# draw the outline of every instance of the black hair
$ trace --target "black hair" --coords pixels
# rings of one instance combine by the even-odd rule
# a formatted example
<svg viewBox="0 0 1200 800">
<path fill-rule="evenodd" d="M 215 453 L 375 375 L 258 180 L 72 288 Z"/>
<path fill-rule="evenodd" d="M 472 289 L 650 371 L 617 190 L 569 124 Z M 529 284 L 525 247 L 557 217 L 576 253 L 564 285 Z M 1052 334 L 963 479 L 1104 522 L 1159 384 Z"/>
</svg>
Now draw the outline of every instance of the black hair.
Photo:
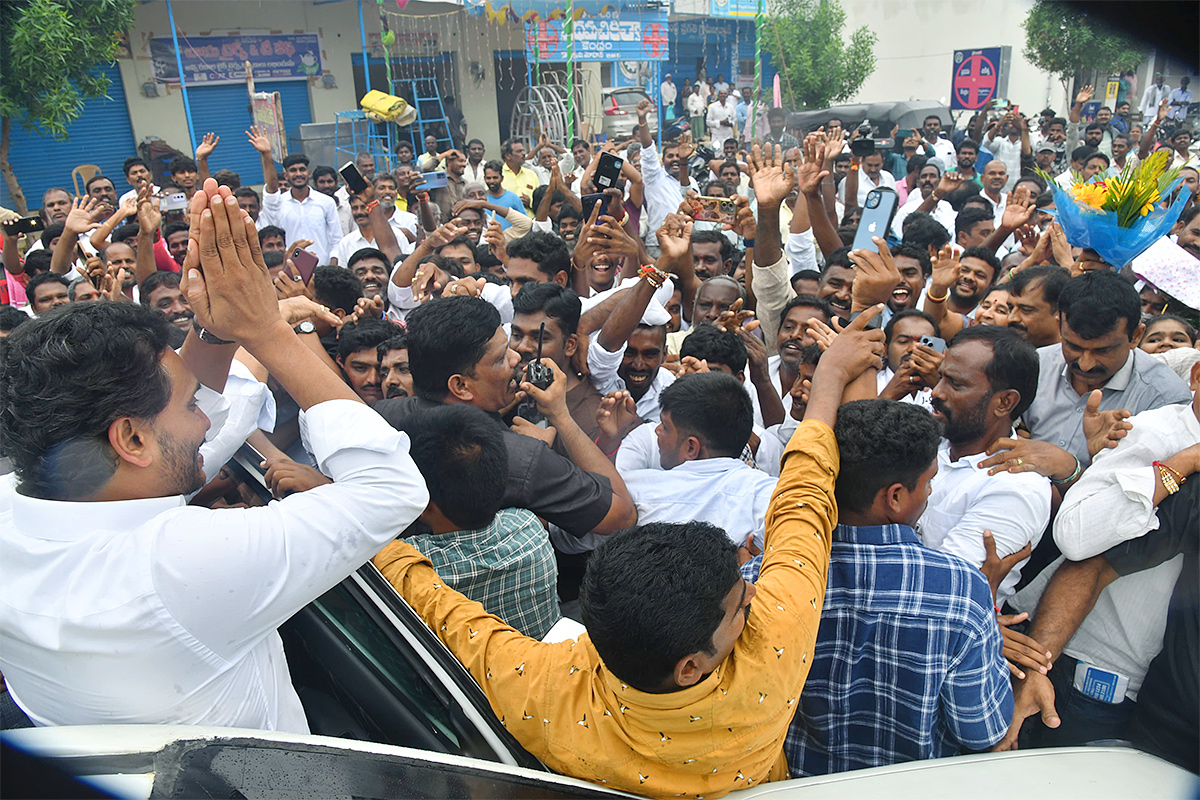
<svg viewBox="0 0 1200 800">
<path fill-rule="evenodd" d="M 308 157 L 302 154 L 290 154 L 283 159 L 282 164 L 283 169 L 286 170 L 291 166 L 297 164 L 301 164 L 307 167 L 311 163 Z"/>
<path fill-rule="evenodd" d="M 1177 223 L 1180 227 L 1185 227 L 1193 221 L 1200 212 L 1200 203 L 1192 203 L 1180 216 Z"/>
<path fill-rule="evenodd" d="M 1011 419 L 1016 420 L 1028 409 L 1036 396 L 1039 374 L 1039 359 L 1036 349 L 1015 330 L 1004 326 L 990 325 L 977 325 L 962 330 L 947 343 L 947 349 L 972 341 L 981 341 L 991 348 L 992 356 L 985 369 L 992 393 L 1008 390 L 1016 390 L 1021 398 L 1011 412 Z"/>
<path fill-rule="evenodd" d="M 69 288 L 70 282 L 63 275 L 51 272 L 40 272 L 29 279 L 26 285 L 25 291 L 32 306 L 36 289 L 42 285 L 48 283 L 59 283 L 66 288 Z"/>
<path fill-rule="evenodd" d="M 898 483 L 910 491 L 915 490 L 921 475 L 934 464 L 941 438 L 940 428 L 928 411 L 914 404 L 882 399 L 870 399 L 845 403 L 839 408 L 834 430 L 840 453 L 841 464 L 835 487 L 835 497 L 839 508 L 862 512 L 870 508 L 881 490 Z"/>
<path fill-rule="evenodd" d="M 1178 323 L 1183 326 L 1185 333 L 1191 341 L 1191 346 L 1195 347 L 1197 336 L 1197 331 L 1191 322 L 1183 317 L 1176 314 L 1161 314 L 1149 318 L 1146 322 L 1145 334 L 1148 335 L 1153 327 L 1160 322 L 1167 321 L 1172 321 Z"/>
<path fill-rule="evenodd" d="M 967 138 L 960 142 L 956 152 L 961 152 L 962 149 L 967 148 L 974 149 L 977 153 L 980 149 L 980 146 L 978 142 L 969 138 Z"/>
<path fill-rule="evenodd" d="M 723 262 L 731 259 L 733 254 L 733 245 L 729 240 L 722 232 L 715 230 L 697 230 L 693 232 L 691 240 L 693 244 L 698 243 L 715 243 L 720 245 L 720 257 Z"/>
<path fill-rule="evenodd" d="M 219 186 L 228 186 L 234 193 L 237 197 L 237 191 L 242 188 L 239 174 L 229 169 L 221 169 L 212 174 L 213 179 L 216 180 Z"/>
<path fill-rule="evenodd" d="M 902 320 L 915 317 L 923 320 L 929 323 L 934 331 L 934 336 L 940 338 L 941 336 L 940 326 L 932 316 L 922 310 L 914 308 L 908 308 L 895 313 L 889 320 L 884 328 L 885 336 L 885 341 L 890 344 L 892 339 L 894 329 L 897 323 Z"/>
<path fill-rule="evenodd" d="M 581 300 L 574 291 L 553 282 L 540 282 L 538 283 L 526 283 L 512 300 L 514 314 L 527 314 L 541 312 L 556 322 L 564 339 L 577 332 L 581 311 Z"/>
<path fill-rule="evenodd" d="M 286 245 L 287 239 L 286 232 L 280 227 L 272 225 L 268 225 L 259 229 L 258 233 L 260 244 L 269 238 L 277 236 L 284 240 Z"/>
<path fill-rule="evenodd" d="M 645 524 L 614 534 L 593 551 L 579 591 L 582 617 L 590 638 L 604 664 L 618 679 L 641 691 L 656 692 L 673 676 L 677 662 L 695 652 L 716 653 L 712 637 L 725 617 L 724 600 L 741 580 L 736 547 L 722 529 L 706 522 Z"/>
<path fill-rule="evenodd" d="M 448 392 L 448 381 L 455 373 L 474 377 L 476 365 L 484 356 L 501 323 L 499 312 L 487 301 L 473 297 L 443 297 L 424 303 L 410 313 L 407 318 L 410 369 L 415 394 L 428 400 L 440 402 Z"/>
<path fill-rule="evenodd" d="M 52 252 L 51 242 L 56 238 L 60 238 L 65 233 L 65 225 L 62 223 L 53 223 L 45 227 L 40 237 L 40 241 L 45 249 Z"/>
<path fill-rule="evenodd" d="M 1097 130 L 1104 131 L 1104 125 L 1098 122 L 1093 122 L 1088 124 L 1085 128 L 1085 133 Z"/>
<path fill-rule="evenodd" d="M 343 360 L 352 353 L 367 350 L 377 351 L 379 346 L 397 333 L 398 327 L 392 322 L 372 317 L 366 317 L 352 322 L 348 322 L 339 329 L 337 337 L 337 355 L 339 360 Z"/>
<path fill-rule="evenodd" d="M 1024 295 L 1026 290 L 1034 284 L 1039 282 L 1044 299 L 1050 307 L 1052 313 L 1057 313 L 1059 309 L 1059 302 L 1061 293 L 1071 279 L 1070 271 L 1064 267 L 1052 265 L 1039 265 L 1023 269 L 1010 279 L 1010 295 Z"/>
<path fill-rule="evenodd" d="M 6 305 L 0 307 L 0 330 L 7 333 L 12 331 L 22 324 L 31 321 L 31 317 L 16 307 Z"/>
<path fill-rule="evenodd" d="M 247 197 L 253 197 L 261 207 L 261 198 L 257 191 L 250 187 L 245 186 L 235 189 L 233 192 L 233 196 L 238 198 Z"/>
<path fill-rule="evenodd" d="M 338 175 L 337 171 L 332 167 L 327 165 L 319 165 L 311 172 L 311 177 L 314 182 L 320 177 L 327 175 L 332 175 L 337 182 Z"/>
<path fill-rule="evenodd" d="M 1052 127 L 1055 125 L 1059 125 L 1065 128 L 1067 127 L 1067 120 L 1060 116 L 1053 116 L 1049 122 L 1047 128 Z"/>
<path fill-rule="evenodd" d="M 73 304 L 16 328 L 4 341 L 0 375 L 0 448 L 11 458 L 22 494 L 36 498 L 66 500 L 90 497 L 109 480 L 119 462 L 108 441 L 108 428 L 120 417 L 153 420 L 166 406 L 172 393 L 171 381 L 160 360 L 169 343 L 170 325 L 163 314 L 133 303 L 98 302 Z"/>
<path fill-rule="evenodd" d="M 932 246 L 935 252 L 950 242 L 950 233 L 930 214 L 918 211 L 910 213 L 902 224 L 903 243 L 914 245 L 925 250 L 928 255 L 928 248 Z"/>
<path fill-rule="evenodd" d="M 994 222 L 994 213 L 988 209 L 980 208 L 965 208 L 957 214 L 955 222 L 955 235 L 962 233 L 969 233 L 974 226 L 982 222 Z"/>
<path fill-rule="evenodd" d="M 801 294 L 788 301 L 782 309 L 779 316 L 779 325 L 782 326 L 790 311 L 797 307 L 806 307 L 816 309 L 822 313 L 825 323 L 829 324 L 833 316 L 832 308 L 827 301 L 813 295 Z"/>
<path fill-rule="evenodd" d="M 1092 153 L 1085 159 L 1085 163 L 1095 158 L 1103 159 L 1106 167 L 1112 164 L 1109 156 L 1100 150 L 1097 150 Z"/>
<path fill-rule="evenodd" d="M 475 138 L 470 139 L 465 145 L 467 149 L 476 144 L 478 144 L 481 146 L 485 146 L 481 139 Z"/>
<path fill-rule="evenodd" d="M 138 222 L 129 222 L 118 226 L 112 233 L 110 237 L 110 242 L 115 243 L 120 242 L 129 243 L 129 240 L 135 240 L 140 231 Z"/>
<path fill-rule="evenodd" d="M 346 267 L 351 270 L 360 261 L 369 258 L 374 258 L 383 262 L 385 269 L 389 268 L 389 261 L 386 255 L 379 249 L 372 247 L 364 247 L 357 250 L 350 256 Z"/>
<path fill-rule="evenodd" d="M 109 177 L 102 174 L 96 174 L 85 183 L 85 194 L 90 193 L 90 187 L 95 183 L 101 180 L 106 180 L 115 187 L 115 185 Z"/>
<path fill-rule="evenodd" d="M 906 174 L 918 173 L 930 160 L 924 153 L 915 153 L 906 163 Z"/>
<path fill-rule="evenodd" d="M 1131 340 L 1141 320 L 1141 303 L 1139 295 L 1130 282 L 1111 270 L 1094 270 L 1070 279 L 1059 295 L 1057 305 L 1061 324 L 1065 322 L 1078 337 L 1087 340 L 1099 338 L 1109 333 L 1124 318 L 1127 335 Z"/>
<path fill-rule="evenodd" d="M 524 146 L 524 140 L 518 137 L 514 137 L 503 142 L 501 149 L 501 154 L 506 157 L 512 154 L 514 145 L 521 144 Z"/>
<path fill-rule="evenodd" d="M 745 369 L 748 358 L 747 351 L 744 343 L 738 335 L 731 332 L 722 330 L 710 324 L 699 324 L 683 339 L 679 354 L 681 359 L 688 356 L 707 361 L 710 365 L 719 364 L 728 367 L 735 375 Z"/>
<path fill-rule="evenodd" d="M 854 265 L 849 256 L 852 248 L 848 245 L 836 249 L 826 256 L 825 266 L 822 273 L 823 278 L 828 272 L 830 267 L 834 266 L 854 269 Z"/>
<path fill-rule="evenodd" d="M 162 228 L 162 237 L 164 241 L 170 236 L 175 233 L 182 232 L 180 231 L 187 232 L 191 229 L 188 223 L 182 221 L 170 222 Z"/>
<path fill-rule="evenodd" d="M 49 249 L 43 248 L 44 249 L 34 251 L 27 254 L 24 264 L 26 276 L 32 276 L 50 271 L 53 254 Z"/>
<path fill-rule="evenodd" d="M 169 166 L 169 174 L 174 175 L 180 172 L 198 172 L 198 166 L 193 158 L 182 156 L 172 160 Z"/>
<path fill-rule="evenodd" d="M 581 222 L 583 221 L 582 213 L 569 204 L 564 204 L 561 208 L 557 217 L 557 222 L 561 223 L 562 220 L 570 218 L 575 219 Z"/>
<path fill-rule="evenodd" d="M 813 280 L 819 282 L 821 273 L 817 270 L 813 269 L 803 269 L 794 273 L 789 279 L 794 291 L 798 280 Z"/>
<path fill-rule="evenodd" d="M 465 277 L 465 272 L 461 263 L 455 259 L 450 258 L 437 253 L 433 253 L 420 258 L 418 262 L 418 266 L 428 263 L 432 264 L 437 268 L 446 273 L 451 279 L 460 279 Z"/>
<path fill-rule="evenodd" d="M 1086 160 L 1096 149 L 1088 145 L 1080 145 L 1070 152 L 1070 160 L 1082 162 Z"/>
<path fill-rule="evenodd" d="M 508 482 L 509 464 L 502 428 L 483 411 L 470 405 L 456 404 L 423 410 L 407 418 L 401 427 L 410 437 L 409 453 L 427 485 L 431 502 L 453 523 L 463 530 L 474 530 L 487 527 L 501 509 Z"/>
<path fill-rule="evenodd" d="M 476 262 L 482 272 L 497 267 L 503 263 L 491 252 L 490 248 L 486 243 L 482 242 L 475 246 L 475 254 Z"/>
<path fill-rule="evenodd" d="M 377 346 L 377 353 L 381 361 L 387 353 L 394 350 L 407 350 L 408 346 L 408 341 L 407 332 L 393 325 L 393 334 Z"/>
<path fill-rule="evenodd" d="M 918 261 L 922 272 L 922 276 L 928 277 L 932 271 L 932 265 L 928 249 L 924 247 L 916 245 L 910 241 L 905 241 L 890 251 L 893 257 L 900 256 L 911 258 Z"/>
<path fill-rule="evenodd" d="M 158 270 L 145 278 L 139 286 L 139 299 L 141 304 L 149 307 L 151 293 L 161 287 L 179 288 L 181 284 L 181 274 L 172 271 Z"/>
<path fill-rule="evenodd" d="M 131 169 L 136 166 L 141 166 L 149 168 L 146 162 L 141 157 L 129 157 L 123 163 L 123 171 L 127 178 Z"/>
<path fill-rule="evenodd" d="M 992 250 L 981 246 L 975 246 L 965 250 L 960 257 L 960 261 L 965 258 L 972 258 L 984 261 L 992 270 L 992 278 L 991 282 L 994 282 L 1001 272 L 1001 263 Z"/>
<path fill-rule="evenodd" d="M 753 425 L 753 406 L 744 385 L 733 376 L 718 372 L 683 376 L 663 390 L 659 398 L 663 414 L 669 414 L 676 429 L 693 434 L 704 441 L 710 452 L 720 456 L 738 457 L 749 440 Z"/>
<path fill-rule="evenodd" d="M 560 272 L 571 273 L 571 253 L 565 241 L 556 235 L 540 231 L 531 231 L 524 236 L 509 242 L 506 248 L 509 259 L 522 258 L 530 260 L 537 264 L 538 270 L 550 280 Z"/>
<path fill-rule="evenodd" d="M 346 315 L 353 312 L 359 299 L 363 296 L 362 281 L 349 270 L 338 266 L 323 265 L 315 268 L 310 279 L 310 283 L 315 301 L 324 305 L 333 311 L 342 310 Z"/>
<path fill-rule="evenodd" d="M 1024 182 L 1033 182 L 1038 188 L 1034 199 L 1047 191 L 1047 183 L 1038 175 L 1034 173 L 1027 173 L 1021 175 L 1014 184 L 1014 188 L 1018 185 Z"/>
<path fill-rule="evenodd" d="M 498 173 L 503 174 L 503 168 L 504 164 L 501 160 L 495 159 L 491 159 L 484 162 L 483 167 L 484 171 L 490 170 Z"/>
</svg>

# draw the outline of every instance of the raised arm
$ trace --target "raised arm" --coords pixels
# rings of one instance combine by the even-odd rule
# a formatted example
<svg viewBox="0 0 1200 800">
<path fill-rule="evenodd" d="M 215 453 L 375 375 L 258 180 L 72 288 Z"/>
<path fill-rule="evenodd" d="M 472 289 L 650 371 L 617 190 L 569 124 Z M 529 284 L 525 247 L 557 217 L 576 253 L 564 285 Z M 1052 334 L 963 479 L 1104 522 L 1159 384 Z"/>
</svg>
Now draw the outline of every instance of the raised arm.
<svg viewBox="0 0 1200 800">
<path fill-rule="evenodd" d="M 948 341 L 966 325 L 963 315 L 946 309 L 949 293 L 959 276 L 961 266 L 953 248 L 948 243 L 941 250 L 933 263 L 930 283 L 924 299 L 923 310 L 931 316 L 937 324 L 944 340 Z"/>
<path fill-rule="evenodd" d="M 54 248 L 51 263 L 51 272 L 62 275 L 70 271 L 73 266 L 74 257 L 80 235 L 99 227 L 99 223 L 92 222 L 91 213 L 98 203 L 94 198 L 76 198 L 64 224 L 64 231 Z"/>
<path fill-rule="evenodd" d="M 202 183 L 211 177 L 208 162 L 208 158 L 216 147 L 219 142 L 219 137 L 215 134 L 210 132 L 205 134 L 200 144 L 197 145 L 195 152 L 195 159 L 197 164 L 199 181 Z"/>
<path fill-rule="evenodd" d="M 267 195 L 272 195 L 278 192 L 278 179 L 272 152 L 271 140 L 256 126 L 252 126 L 250 130 L 246 131 L 249 142 L 253 148 L 259 152 L 264 181 L 264 204 Z"/>
<path fill-rule="evenodd" d="M 137 216 L 139 228 L 137 240 L 138 242 L 136 268 L 137 279 L 139 284 L 157 270 L 154 252 L 154 247 L 162 217 L 158 207 L 158 199 L 153 197 L 150 183 L 148 181 L 139 191 L 137 198 Z M 199 191 L 193 199 L 200 194 Z"/>
</svg>

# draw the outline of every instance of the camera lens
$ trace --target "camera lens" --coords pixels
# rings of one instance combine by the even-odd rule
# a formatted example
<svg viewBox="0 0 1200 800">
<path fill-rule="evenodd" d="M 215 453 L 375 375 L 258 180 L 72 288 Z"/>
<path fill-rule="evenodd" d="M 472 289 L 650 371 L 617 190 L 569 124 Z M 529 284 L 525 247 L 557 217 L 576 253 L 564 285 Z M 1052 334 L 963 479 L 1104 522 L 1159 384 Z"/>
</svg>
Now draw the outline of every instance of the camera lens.
<svg viewBox="0 0 1200 800">
<path fill-rule="evenodd" d="M 867 208 L 876 208 L 879 204 L 879 195 L 872 193 L 867 199 Z"/>
</svg>

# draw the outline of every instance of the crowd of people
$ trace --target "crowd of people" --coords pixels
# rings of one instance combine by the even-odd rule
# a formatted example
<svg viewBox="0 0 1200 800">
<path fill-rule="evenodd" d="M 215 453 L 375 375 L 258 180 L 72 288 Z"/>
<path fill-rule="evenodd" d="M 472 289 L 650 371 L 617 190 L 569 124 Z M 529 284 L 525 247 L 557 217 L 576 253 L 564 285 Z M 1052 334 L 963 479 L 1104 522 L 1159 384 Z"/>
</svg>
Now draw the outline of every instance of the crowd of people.
<svg viewBox="0 0 1200 800">
<path fill-rule="evenodd" d="M 1089 86 L 1064 117 L 988 108 L 950 132 L 938 115 L 862 157 L 838 118 L 812 131 L 789 130 L 783 109 L 761 109 L 762 130 L 749 132 L 721 77 L 676 96 L 693 118 L 692 134 L 657 145 L 646 101 L 630 141 L 505 141 L 496 159 L 478 138 L 445 152 L 359 153 L 360 191 L 301 153 L 280 157 L 260 130 L 235 143 L 206 134 L 193 156 L 174 160 L 160 188 L 143 159 L 88 181 L 83 197 L 55 188 L 42 195 L 40 235 L 4 231 L 0 354 L 0 451 L 12 466 L 0 485 L 0 666 L 5 726 L 172 722 L 307 732 L 277 627 L 369 560 L 469 671 L 515 740 L 553 770 L 644 795 L 713 797 L 758 783 L 980 751 L 1122 741 L 1199 772 L 1200 350 L 1195 349 L 1200 267 L 1200 181 L 1168 96 L 1140 123 L 1125 101 L 1082 122 Z M 1191 277 L 1158 285 L 1066 240 L 1050 189 L 1117 172 L 1158 149 L 1168 149 L 1189 204 L 1163 242 Z M 223 466 L 245 442 L 257 449 L 274 501 L 264 505 Z M 868 196 L 882 186 L 900 195 L 891 228 L 853 248 Z M 223 150 L 257 150 L 262 180 L 219 168 Z M 577 639 L 543 641 L 564 616 L 587 628 Z M 619 172 L 598 183 L 602 152 L 617 156 Z M 431 170 L 445 171 L 445 186 L 425 188 Z M 697 158 L 702 135 L 717 158 Z"/>
</svg>

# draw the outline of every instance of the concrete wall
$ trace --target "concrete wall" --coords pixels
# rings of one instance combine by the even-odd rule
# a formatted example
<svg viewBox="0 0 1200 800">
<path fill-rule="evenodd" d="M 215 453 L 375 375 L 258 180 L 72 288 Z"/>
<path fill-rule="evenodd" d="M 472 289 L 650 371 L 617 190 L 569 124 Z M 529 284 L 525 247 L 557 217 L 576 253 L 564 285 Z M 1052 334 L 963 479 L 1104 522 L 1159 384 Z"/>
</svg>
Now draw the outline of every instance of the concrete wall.
<svg viewBox="0 0 1200 800">
<path fill-rule="evenodd" d="M 313 122 L 332 122 L 335 112 L 357 108 L 351 55 L 362 54 L 357 3 L 353 0 L 317 3 L 312 0 L 173 0 L 172 7 L 177 27 L 184 35 L 227 35 L 231 33 L 314 32 L 321 34 L 323 68 L 336 78 L 337 88 L 325 89 L 317 78 L 308 81 Z M 407 16 L 392 27 L 403 32 L 436 31 L 441 51 L 455 53 L 459 107 L 463 111 L 471 134 L 484 140 L 490 152 L 498 153 L 499 146 L 493 53 L 497 50 L 520 50 L 523 46 L 520 26 L 490 26 L 480 19 L 469 19 L 447 4 L 409 4 Z M 136 141 L 153 134 L 186 151 L 188 136 L 180 89 L 158 84 L 159 97 L 143 98 L 140 88 L 144 82 L 154 79 L 148 43 L 152 37 L 170 36 L 166 3 L 158 0 L 138 5 L 129 38 L 133 58 L 119 62 Z M 364 5 L 366 33 L 378 37 L 380 26 L 373 2 Z M 473 61 L 483 70 L 478 81 L 470 68 Z M 410 54 L 394 50 L 393 55 L 400 58 Z M 204 127 L 196 120 L 197 136 Z"/>
</svg>

